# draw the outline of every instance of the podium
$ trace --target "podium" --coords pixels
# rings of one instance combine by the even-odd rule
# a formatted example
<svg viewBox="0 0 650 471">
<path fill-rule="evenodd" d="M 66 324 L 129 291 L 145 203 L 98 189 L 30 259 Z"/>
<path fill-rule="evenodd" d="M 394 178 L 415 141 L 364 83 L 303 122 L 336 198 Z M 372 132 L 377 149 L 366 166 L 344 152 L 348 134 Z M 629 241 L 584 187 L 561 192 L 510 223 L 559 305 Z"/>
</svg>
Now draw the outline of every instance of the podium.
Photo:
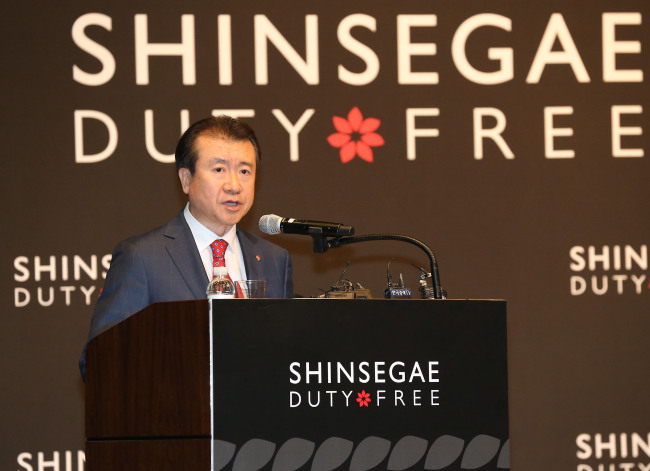
<svg viewBox="0 0 650 471">
<path fill-rule="evenodd" d="M 90 341 L 86 358 L 86 466 L 89 471 L 118 470 L 304 470 L 509 469 L 506 325 L 506 302 L 497 300 L 463 300 L 235 299 L 214 301 L 201 300 L 153 304 Z"/>
</svg>

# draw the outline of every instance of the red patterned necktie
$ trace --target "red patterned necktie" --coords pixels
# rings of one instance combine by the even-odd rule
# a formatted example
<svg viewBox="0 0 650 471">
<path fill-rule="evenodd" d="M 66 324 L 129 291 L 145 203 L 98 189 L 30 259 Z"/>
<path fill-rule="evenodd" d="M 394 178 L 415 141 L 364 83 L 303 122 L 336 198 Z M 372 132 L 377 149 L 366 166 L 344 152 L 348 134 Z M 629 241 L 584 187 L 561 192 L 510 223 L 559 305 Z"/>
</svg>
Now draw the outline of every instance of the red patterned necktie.
<svg viewBox="0 0 650 471">
<path fill-rule="evenodd" d="M 210 246 L 212 250 L 213 260 L 213 267 L 226 267 L 225 257 L 225 253 L 228 246 L 228 242 L 222 239 L 217 239 L 212 242 Z M 228 273 L 227 277 L 232 283 L 232 279 Z"/>
<path fill-rule="evenodd" d="M 228 246 L 228 242 L 222 239 L 217 239 L 211 243 L 210 246 L 212 250 L 213 260 L 213 267 L 226 267 L 225 254 L 226 250 Z M 229 274 L 227 276 L 230 281 L 234 284 Z M 237 292 L 239 296 L 239 290 L 237 287 Z"/>
<path fill-rule="evenodd" d="M 212 250 L 213 260 L 213 267 L 226 267 L 225 258 L 225 254 L 228 244 L 228 242 L 222 239 L 217 239 L 211 243 L 210 246 Z"/>
</svg>

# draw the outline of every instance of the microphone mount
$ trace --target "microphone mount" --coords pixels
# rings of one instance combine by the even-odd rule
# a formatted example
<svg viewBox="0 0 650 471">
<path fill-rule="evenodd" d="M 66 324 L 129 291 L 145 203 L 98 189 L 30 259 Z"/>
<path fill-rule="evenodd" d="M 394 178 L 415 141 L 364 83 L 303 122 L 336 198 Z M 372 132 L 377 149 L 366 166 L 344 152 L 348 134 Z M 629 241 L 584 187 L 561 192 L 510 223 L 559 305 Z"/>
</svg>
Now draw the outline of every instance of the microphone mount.
<svg viewBox="0 0 650 471">
<path fill-rule="evenodd" d="M 371 241 L 392 240 L 405 242 L 418 247 L 426 253 L 430 263 L 430 273 L 422 270 L 421 281 L 422 285 L 420 289 L 422 297 L 426 299 L 446 299 L 446 292 L 441 288 L 438 266 L 436 258 L 432 250 L 425 244 L 419 240 L 406 235 L 396 234 L 373 234 L 344 237 L 337 237 L 329 239 L 323 235 L 322 229 L 318 227 L 309 227 L 309 234 L 313 240 L 314 253 L 324 253 L 330 248 L 338 248 L 353 243 Z"/>
</svg>

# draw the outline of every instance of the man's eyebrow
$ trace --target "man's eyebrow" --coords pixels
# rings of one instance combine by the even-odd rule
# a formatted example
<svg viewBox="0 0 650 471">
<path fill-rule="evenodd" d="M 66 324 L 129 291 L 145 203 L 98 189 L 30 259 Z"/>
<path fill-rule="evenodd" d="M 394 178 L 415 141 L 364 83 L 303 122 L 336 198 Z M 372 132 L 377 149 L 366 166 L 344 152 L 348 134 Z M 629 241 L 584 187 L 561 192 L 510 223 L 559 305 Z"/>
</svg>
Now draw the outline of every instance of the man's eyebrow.
<svg viewBox="0 0 650 471">
<path fill-rule="evenodd" d="M 221 157 L 214 157 L 209 160 L 209 165 L 222 164 L 229 164 L 231 161 L 228 159 Z M 245 160 L 236 160 L 235 164 L 241 166 L 245 166 L 252 167 L 255 165 L 254 164 Z"/>
</svg>

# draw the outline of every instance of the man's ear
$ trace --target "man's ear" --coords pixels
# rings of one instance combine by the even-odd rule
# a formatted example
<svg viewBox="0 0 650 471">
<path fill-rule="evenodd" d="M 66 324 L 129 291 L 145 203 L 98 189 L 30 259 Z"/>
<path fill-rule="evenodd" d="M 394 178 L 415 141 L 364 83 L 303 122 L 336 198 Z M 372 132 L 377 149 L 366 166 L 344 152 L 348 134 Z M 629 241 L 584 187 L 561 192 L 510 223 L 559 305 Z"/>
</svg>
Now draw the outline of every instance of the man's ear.
<svg viewBox="0 0 650 471">
<path fill-rule="evenodd" d="M 179 179 L 181 183 L 182 189 L 185 194 L 189 194 L 189 189 L 192 175 L 188 168 L 179 168 L 178 173 Z"/>
</svg>

